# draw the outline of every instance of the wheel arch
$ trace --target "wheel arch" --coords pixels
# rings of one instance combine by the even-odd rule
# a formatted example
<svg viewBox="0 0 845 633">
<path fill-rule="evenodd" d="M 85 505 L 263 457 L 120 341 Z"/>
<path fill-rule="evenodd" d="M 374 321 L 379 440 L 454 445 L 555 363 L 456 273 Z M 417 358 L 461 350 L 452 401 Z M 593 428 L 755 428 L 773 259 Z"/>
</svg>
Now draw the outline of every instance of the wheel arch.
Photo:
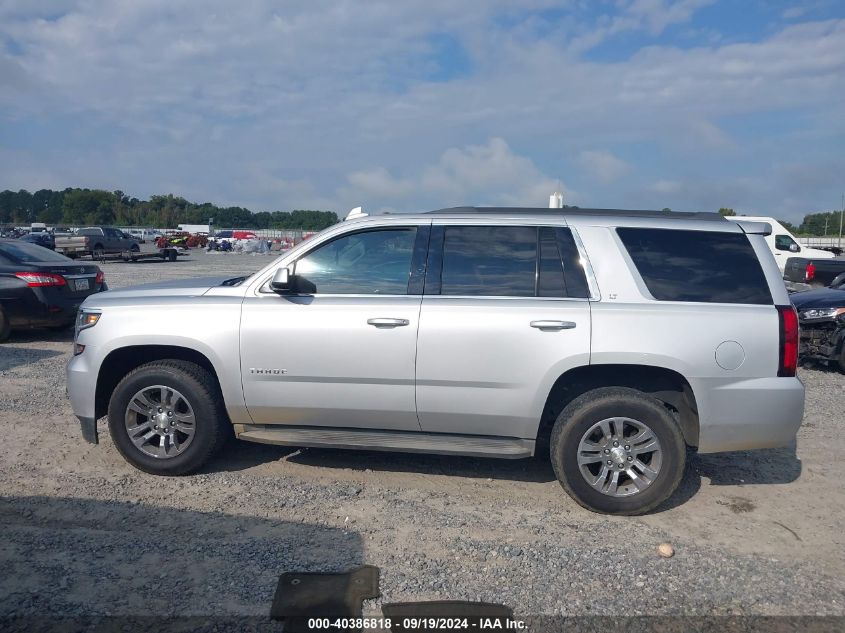
<svg viewBox="0 0 845 633">
<path fill-rule="evenodd" d="M 180 360 L 192 362 L 209 372 L 216 384 L 218 391 L 220 391 L 220 382 L 216 369 L 210 360 L 202 353 L 194 349 L 173 345 L 139 345 L 120 347 L 110 352 L 105 358 L 101 364 L 98 372 L 95 396 L 95 415 L 97 420 L 106 414 L 111 396 L 115 388 L 125 375 L 134 369 L 146 363 L 158 360 Z"/>
<path fill-rule="evenodd" d="M 547 396 L 537 434 L 538 446 L 547 446 L 552 427 L 562 409 L 576 398 L 590 390 L 602 387 L 629 387 L 648 394 L 663 402 L 677 419 L 686 443 L 694 447 L 698 445 L 699 432 L 698 408 L 692 387 L 683 375 L 674 370 L 658 366 L 631 364 L 596 364 L 577 367 L 567 371 L 557 378 Z"/>
</svg>

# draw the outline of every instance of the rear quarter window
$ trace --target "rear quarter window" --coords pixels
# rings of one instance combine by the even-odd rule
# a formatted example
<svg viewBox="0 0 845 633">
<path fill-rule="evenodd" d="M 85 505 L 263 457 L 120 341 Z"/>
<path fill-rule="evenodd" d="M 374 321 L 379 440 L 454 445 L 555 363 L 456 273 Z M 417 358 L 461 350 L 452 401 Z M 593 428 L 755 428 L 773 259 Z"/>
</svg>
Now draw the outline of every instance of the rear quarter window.
<svg viewBox="0 0 845 633">
<path fill-rule="evenodd" d="M 735 233 L 666 229 L 620 228 L 615 229 L 654 299 L 666 301 L 748 304 L 772 304 L 773 300 L 762 268 L 746 235 L 742 233 Z"/>
</svg>

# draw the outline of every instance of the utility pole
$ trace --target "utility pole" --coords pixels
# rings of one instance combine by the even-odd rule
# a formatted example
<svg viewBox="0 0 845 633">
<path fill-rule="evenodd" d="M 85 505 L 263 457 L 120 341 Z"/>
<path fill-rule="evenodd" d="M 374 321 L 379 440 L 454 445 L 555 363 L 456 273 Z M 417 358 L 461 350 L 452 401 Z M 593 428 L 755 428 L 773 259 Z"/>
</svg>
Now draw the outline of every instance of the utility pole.
<svg viewBox="0 0 845 633">
<path fill-rule="evenodd" d="M 845 193 L 842 196 L 842 203 L 840 213 L 840 221 L 839 236 L 838 245 L 841 250 L 842 244 L 843 220 L 843 215 L 845 215 Z"/>
</svg>

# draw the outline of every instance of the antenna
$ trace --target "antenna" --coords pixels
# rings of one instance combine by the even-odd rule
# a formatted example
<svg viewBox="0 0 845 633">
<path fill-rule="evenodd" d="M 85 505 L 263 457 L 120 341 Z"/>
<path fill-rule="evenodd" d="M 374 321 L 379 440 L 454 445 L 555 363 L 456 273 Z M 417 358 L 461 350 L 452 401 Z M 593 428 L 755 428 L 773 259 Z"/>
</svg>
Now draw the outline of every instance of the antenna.
<svg viewBox="0 0 845 633">
<path fill-rule="evenodd" d="M 549 208 L 559 209 L 563 207 L 563 199 L 564 195 L 561 190 L 560 184 L 560 180 L 558 180 L 558 187 L 556 191 L 550 196 L 549 203 Z"/>
<path fill-rule="evenodd" d="M 368 214 L 364 212 L 361 206 L 354 208 L 345 216 L 344 220 L 349 220 L 367 216 Z"/>
</svg>

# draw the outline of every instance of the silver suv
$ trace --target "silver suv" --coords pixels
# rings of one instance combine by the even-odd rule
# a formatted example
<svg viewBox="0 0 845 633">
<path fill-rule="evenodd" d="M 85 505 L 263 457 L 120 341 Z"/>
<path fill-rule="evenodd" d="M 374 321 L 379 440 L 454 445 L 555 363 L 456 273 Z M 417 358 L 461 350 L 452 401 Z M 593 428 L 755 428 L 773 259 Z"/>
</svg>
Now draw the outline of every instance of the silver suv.
<svg viewBox="0 0 845 633">
<path fill-rule="evenodd" d="M 248 278 L 175 281 L 98 294 L 87 298 L 78 317 L 74 356 L 67 369 L 68 391 L 85 439 L 97 443 L 97 420 L 106 415 L 114 444 L 129 462 L 148 473 L 177 476 L 199 469 L 232 433 L 239 439 L 272 444 L 512 458 L 548 455 L 561 485 L 579 504 L 601 513 L 634 514 L 651 510 L 670 496 L 682 478 L 688 446 L 703 453 L 783 446 L 793 441 L 803 415 L 804 387 L 796 377 L 798 321 L 765 238 L 769 225 L 728 222 L 719 215 L 606 210 L 485 208 L 465 207 L 418 214 L 388 214 L 354 218 L 330 227 Z"/>
</svg>

